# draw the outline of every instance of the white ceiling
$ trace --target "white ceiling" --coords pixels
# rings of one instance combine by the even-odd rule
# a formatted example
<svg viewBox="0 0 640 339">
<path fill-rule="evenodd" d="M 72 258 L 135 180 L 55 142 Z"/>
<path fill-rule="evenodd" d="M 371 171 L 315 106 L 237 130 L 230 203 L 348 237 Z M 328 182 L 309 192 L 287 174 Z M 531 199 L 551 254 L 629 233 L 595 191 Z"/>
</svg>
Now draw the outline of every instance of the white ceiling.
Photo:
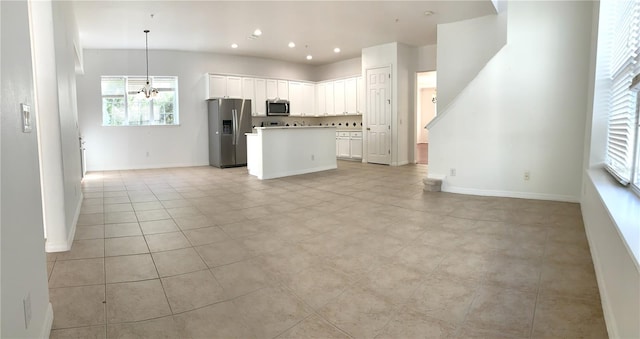
<svg viewBox="0 0 640 339">
<path fill-rule="evenodd" d="M 359 56 L 363 48 L 396 41 L 413 46 L 422 46 L 436 43 L 436 25 L 496 13 L 491 0 L 456 1 L 184 1 L 74 1 L 74 5 L 82 47 L 90 49 L 144 49 L 144 29 L 149 29 L 149 49 L 160 49 L 213 52 L 261 57 L 317 65 L 330 63 Z M 259 27 L 263 33 L 260 38 L 253 40 L 247 38 Z M 289 41 L 296 42 L 296 47 L 292 49 L 286 47 Z M 333 53 L 334 46 L 342 49 L 340 54 Z M 313 60 L 308 61 L 304 58 L 308 54 L 313 55 Z M 232 49 L 230 45 L 236 42 L 240 48 Z M 433 11 L 434 15 L 426 16 L 424 11 Z"/>
</svg>

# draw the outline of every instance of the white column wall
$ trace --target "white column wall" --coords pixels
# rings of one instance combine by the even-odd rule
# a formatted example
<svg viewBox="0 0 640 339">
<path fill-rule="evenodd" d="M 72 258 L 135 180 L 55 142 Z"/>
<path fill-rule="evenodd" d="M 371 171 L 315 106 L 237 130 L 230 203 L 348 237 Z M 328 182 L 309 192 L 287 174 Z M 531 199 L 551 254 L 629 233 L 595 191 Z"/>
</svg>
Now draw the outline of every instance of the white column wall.
<svg viewBox="0 0 640 339">
<path fill-rule="evenodd" d="M 37 110 L 39 116 L 38 123 L 39 142 L 44 218 L 48 250 L 66 250 L 70 247 L 66 225 L 64 191 L 64 178 L 62 164 L 62 152 L 57 83 L 57 78 L 53 26 L 52 2 L 48 0 L 31 2 L 34 64 Z"/>
<path fill-rule="evenodd" d="M 44 247 L 43 221 L 37 135 L 37 124 L 31 133 L 23 133 L 20 103 L 31 105 L 32 119 L 37 119 L 37 108 L 34 101 L 32 61 L 28 1 L 0 1 L 0 31 L 2 46 L 0 53 L 1 92 L 0 175 L 1 182 L 0 207 L 0 338 L 48 338 L 53 319 L 53 315 L 48 292 L 46 262 Z M 23 302 L 30 299 L 31 319 L 26 324 Z"/>
</svg>

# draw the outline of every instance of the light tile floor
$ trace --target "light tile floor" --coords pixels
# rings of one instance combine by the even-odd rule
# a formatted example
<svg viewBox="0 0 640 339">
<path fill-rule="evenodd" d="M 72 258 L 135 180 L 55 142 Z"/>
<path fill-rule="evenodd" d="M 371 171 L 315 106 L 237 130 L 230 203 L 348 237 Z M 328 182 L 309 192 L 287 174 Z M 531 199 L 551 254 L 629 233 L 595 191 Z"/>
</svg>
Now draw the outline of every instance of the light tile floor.
<svg viewBox="0 0 640 339">
<path fill-rule="evenodd" d="M 415 337 L 478 338 L 603 338 L 607 336 L 589 250 L 578 204 L 422 192 L 422 179 L 426 174 L 426 165 L 391 167 L 340 161 L 338 170 L 273 180 L 261 181 L 247 175 L 246 168 L 219 169 L 208 167 L 90 173 L 83 183 L 84 199 L 72 251 L 48 255 L 50 296 L 54 311 L 53 338 L 81 337 L 216 338 L 411 338 Z"/>
</svg>

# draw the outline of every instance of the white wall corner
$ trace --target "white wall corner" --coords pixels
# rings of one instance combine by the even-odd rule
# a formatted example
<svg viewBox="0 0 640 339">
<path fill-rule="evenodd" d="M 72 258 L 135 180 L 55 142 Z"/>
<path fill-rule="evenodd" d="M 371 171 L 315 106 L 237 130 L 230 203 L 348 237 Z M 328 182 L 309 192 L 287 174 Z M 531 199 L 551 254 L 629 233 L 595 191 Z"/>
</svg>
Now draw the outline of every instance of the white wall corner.
<svg viewBox="0 0 640 339">
<path fill-rule="evenodd" d="M 75 57 L 74 62 L 75 60 L 75 73 L 79 75 L 83 75 L 84 73 L 84 67 L 83 52 L 79 39 L 74 39 L 73 43 L 74 47 Z"/>
<path fill-rule="evenodd" d="M 507 10 L 508 2 L 507 0 L 491 0 L 492 3 L 496 11 L 496 13 L 500 13 L 505 11 Z"/>
<path fill-rule="evenodd" d="M 45 251 L 49 253 L 58 252 L 62 252 L 71 250 L 72 244 L 75 237 L 75 233 L 77 228 L 77 224 L 81 210 L 82 203 L 83 199 L 83 194 L 81 191 L 76 207 L 73 220 L 70 226 L 68 234 L 60 239 L 52 240 L 51 238 L 47 238 L 45 242 Z M 67 229 L 63 226 L 59 229 Z"/>
<path fill-rule="evenodd" d="M 41 333 L 40 338 L 41 338 L 45 339 L 50 337 L 50 335 L 52 328 L 54 315 L 53 312 L 52 305 L 53 304 L 49 303 L 45 314 L 45 318 L 40 332 Z"/>
</svg>

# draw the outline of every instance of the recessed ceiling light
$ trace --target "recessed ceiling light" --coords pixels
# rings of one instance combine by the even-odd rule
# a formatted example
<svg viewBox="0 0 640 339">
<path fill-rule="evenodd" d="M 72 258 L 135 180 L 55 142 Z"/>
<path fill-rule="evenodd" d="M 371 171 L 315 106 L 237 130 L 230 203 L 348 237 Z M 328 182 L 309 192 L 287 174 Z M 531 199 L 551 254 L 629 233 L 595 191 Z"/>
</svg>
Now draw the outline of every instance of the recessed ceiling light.
<svg viewBox="0 0 640 339">
<path fill-rule="evenodd" d="M 311 60 L 313 58 L 312 55 L 307 55 L 306 58 L 307 60 Z"/>
<path fill-rule="evenodd" d="M 231 48 L 235 49 L 238 48 L 238 44 L 233 43 L 231 46 Z"/>
<path fill-rule="evenodd" d="M 340 53 L 341 49 L 340 51 L 340 48 L 337 47 L 333 49 L 334 53 Z"/>
<path fill-rule="evenodd" d="M 295 43 L 293 42 L 289 42 L 288 45 L 289 48 L 294 48 L 295 47 Z"/>
<path fill-rule="evenodd" d="M 260 36 L 262 35 L 262 31 L 259 29 L 255 29 L 253 33 L 254 36 Z"/>
<path fill-rule="evenodd" d="M 430 16 L 434 14 L 436 14 L 432 11 L 428 10 L 424 12 L 425 17 L 426 16 Z"/>
</svg>

